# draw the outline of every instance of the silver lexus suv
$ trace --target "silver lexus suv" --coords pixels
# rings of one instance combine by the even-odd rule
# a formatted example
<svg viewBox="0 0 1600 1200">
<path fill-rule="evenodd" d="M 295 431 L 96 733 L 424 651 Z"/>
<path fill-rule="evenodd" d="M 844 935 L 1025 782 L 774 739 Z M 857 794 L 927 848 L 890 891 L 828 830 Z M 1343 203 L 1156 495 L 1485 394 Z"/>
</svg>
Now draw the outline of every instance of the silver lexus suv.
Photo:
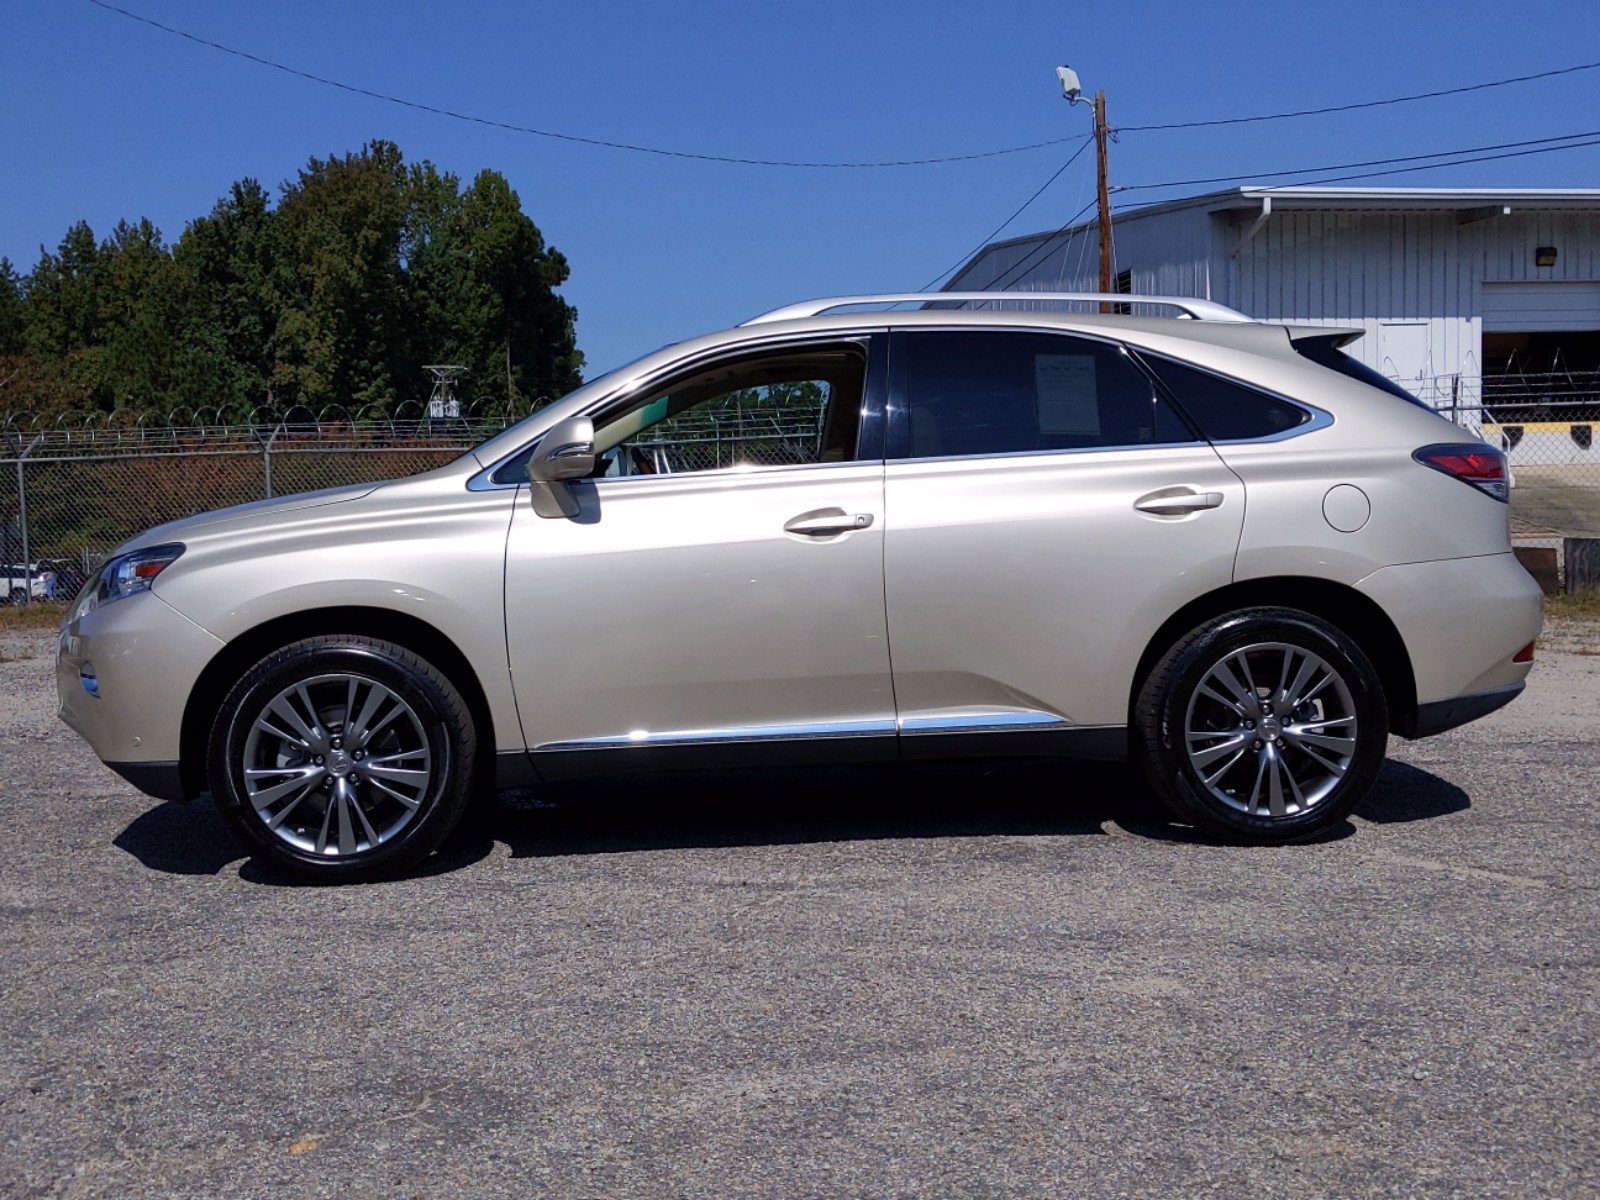
<svg viewBox="0 0 1600 1200">
<path fill-rule="evenodd" d="M 1390 733 L 1421 738 L 1492 712 L 1523 689 L 1541 619 L 1539 590 L 1510 552 L 1505 459 L 1341 351 L 1360 331 L 1257 323 L 1208 301 L 1141 297 L 1137 305 L 1179 317 L 1081 311 L 1101 296 L 984 294 L 842 298 L 795 305 L 650 355 L 590 383 L 443 468 L 416 477 L 229 508 L 159 527 L 121 547 L 84 589 L 58 635 L 60 714 L 111 768 L 149 795 L 174 800 L 207 791 L 249 846 L 290 869 L 333 882 L 402 872 L 439 846 L 476 793 L 568 776 L 733 764 L 1019 756 L 1133 760 L 1180 821 L 1239 842 L 1299 842 L 1338 824 L 1373 786 Z"/>
</svg>

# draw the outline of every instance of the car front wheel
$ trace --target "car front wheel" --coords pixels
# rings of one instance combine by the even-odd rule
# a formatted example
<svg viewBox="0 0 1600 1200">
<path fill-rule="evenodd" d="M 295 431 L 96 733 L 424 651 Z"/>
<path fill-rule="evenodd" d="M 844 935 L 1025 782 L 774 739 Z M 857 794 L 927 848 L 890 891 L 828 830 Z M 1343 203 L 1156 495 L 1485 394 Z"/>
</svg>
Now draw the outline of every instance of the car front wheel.
<svg viewBox="0 0 1600 1200">
<path fill-rule="evenodd" d="M 1178 818 L 1230 840 L 1260 843 L 1294 842 L 1314 838 L 1345 818 L 1371 787 L 1386 752 L 1388 716 L 1383 688 L 1369 660 L 1352 639 L 1319 617 L 1286 608 L 1254 608 L 1219 617 L 1194 630 L 1166 653 L 1142 686 L 1133 717 L 1141 764 L 1150 783 Z"/>
<path fill-rule="evenodd" d="M 249 669 L 225 699 L 212 730 L 208 771 L 212 793 L 223 816 L 255 850 L 295 873 L 329 882 L 362 881 L 401 873 L 436 849 L 459 821 L 471 793 L 476 743 L 470 711 L 450 680 L 427 661 L 393 643 L 351 635 L 309 638 L 277 650 Z"/>
</svg>

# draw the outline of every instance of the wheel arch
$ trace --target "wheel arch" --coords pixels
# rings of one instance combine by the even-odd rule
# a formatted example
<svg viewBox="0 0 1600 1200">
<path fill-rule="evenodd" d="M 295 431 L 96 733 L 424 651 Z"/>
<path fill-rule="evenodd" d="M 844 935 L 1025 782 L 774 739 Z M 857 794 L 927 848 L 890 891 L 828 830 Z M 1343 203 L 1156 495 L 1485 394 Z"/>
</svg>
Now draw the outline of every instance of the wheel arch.
<svg viewBox="0 0 1600 1200">
<path fill-rule="evenodd" d="M 421 619 L 387 609 L 350 606 L 307 610 L 268 620 L 230 640 L 206 666 L 197 679 L 186 703 L 180 735 L 180 772 L 184 796 L 193 797 L 206 790 L 206 749 L 212 722 L 227 693 L 249 667 L 274 650 L 308 637 L 344 634 L 381 638 L 420 655 L 444 673 L 459 691 L 473 717 L 479 746 L 479 770 L 493 773 L 496 755 L 494 727 L 486 692 L 469 660 L 447 635 Z"/>
<path fill-rule="evenodd" d="M 1390 731 L 1408 737 L 1414 728 L 1417 710 L 1415 672 L 1406 645 L 1390 617 L 1374 600 L 1347 585 L 1324 579 L 1288 576 L 1260 578 L 1233 583 L 1195 599 L 1173 614 L 1152 636 L 1136 667 L 1128 700 L 1130 726 L 1141 687 L 1159 660 L 1175 643 L 1204 622 L 1242 608 L 1272 606 L 1297 609 L 1324 620 L 1351 637 L 1369 658 L 1382 684 L 1389 709 Z"/>
</svg>

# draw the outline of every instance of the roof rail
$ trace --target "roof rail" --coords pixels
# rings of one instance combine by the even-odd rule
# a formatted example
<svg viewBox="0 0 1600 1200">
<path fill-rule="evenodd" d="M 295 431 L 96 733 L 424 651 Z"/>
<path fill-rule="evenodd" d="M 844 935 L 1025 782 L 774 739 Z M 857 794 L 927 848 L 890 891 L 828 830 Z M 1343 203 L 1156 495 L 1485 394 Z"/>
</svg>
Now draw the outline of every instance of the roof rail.
<svg viewBox="0 0 1600 1200">
<path fill-rule="evenodd" d="M 1176 308 L 1183 317 L 1200 320 L 1252 323 L 1254 319 L 1236 310 L 1212 301 L 1181 297 L 1133 295 L 1122 293 L 989 291 L 968 292 L 905 293 L 835 297 L 795 303 L 766 312 L 742 322 L 743 326 L 816 316 L 835 309 L 866 305 L 920 303 L 926 305 L 954 301 L 970 303 L 1021 302 L 1041 301 L 1153 305 Z"/>
</svg>

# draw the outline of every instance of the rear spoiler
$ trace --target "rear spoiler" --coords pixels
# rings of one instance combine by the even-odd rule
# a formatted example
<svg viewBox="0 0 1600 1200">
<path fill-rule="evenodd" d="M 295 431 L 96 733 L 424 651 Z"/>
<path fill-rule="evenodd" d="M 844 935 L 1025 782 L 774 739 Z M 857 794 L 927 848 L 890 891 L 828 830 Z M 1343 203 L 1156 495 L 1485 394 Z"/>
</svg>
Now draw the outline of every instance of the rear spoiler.
<svg viewBox="0 0 1600 1200">
<path fill-rule="evenodd" d="M 1365 330 L 1359 328 L 1341 327 L 1284 325 L 1289 341 L 1298 348 L 1301 343 L 1314 344 L 1320 342 L 1325 343 L 1330 349 L 1339 349 L 1352 343 L 1365 335 Z"/>
</svg>

